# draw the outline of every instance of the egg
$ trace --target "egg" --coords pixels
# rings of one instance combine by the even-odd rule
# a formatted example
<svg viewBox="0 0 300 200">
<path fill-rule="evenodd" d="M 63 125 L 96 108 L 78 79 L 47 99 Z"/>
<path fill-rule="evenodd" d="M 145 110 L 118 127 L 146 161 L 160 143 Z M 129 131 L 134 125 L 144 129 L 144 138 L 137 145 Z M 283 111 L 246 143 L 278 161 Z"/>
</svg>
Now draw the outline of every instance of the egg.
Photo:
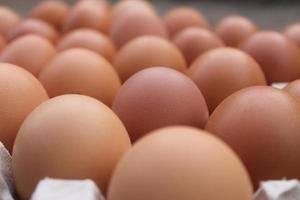
<svg viewBox="0 0 300 200">
<path fill-rule="evenodd" d="M 285 88 L 284 86 L 284 90 L 291 94 L 292 95 L 293 95 L 300 100 L 300 79 L 296 80 L 292 82 L 290 82 Z"/>
<path fill-rule="evenodd" d="M 283 33 L 284 35 L 293 41 L 294 41 L 297 46 L 300 47 L 300 23 L 295 23 L 297 24 L 293 24 L 287 27 L 286 28 Z"/>
<path fill-rule="evenodd" d="M 126 150 L 131 146 L 129 138 L 125 128 L 115 114 L 106 106 L 95 99 L 86 96 L 78 95 L 64 95 L 48 100 L 35 109 L 25 120 L 20 129 L 14 146 L 12 158 L 12 164 L 16 187 L 18 193 L 22 199 L 29 199 L 38 181 L 46 177 L 66 179 L 92 179 L 100 188 L 104 193 L 112 172 L 116 164 Z"/>
<path fill-rule="evenodd" d="M 175 36 L 178 33 L 184 29 L 189 27 L 193 27 L 208 28 L 209 26 L 207 21 L 203 15 L 197 10 L 196 10 L 191 7 L 179 6 L 168 11 L 164 16 L 164 22 L 167 29 L 171 37 Z"/>
<path fill-rule="evenodd" d="M 299 170 L 300 164 L 300 160 L 299 156 L 300 151 L 299 147 L 300 143 L 300 105 L 298 100 L 284 91 L 267 86 L 255 86 L 238 91 L 227 98 L 215 109 L 206 125 L 204 129 L 214 134 L 230 145 L 239 156 L 245 165 L 251 177 L 255 189 L 261 181 L 281 179 L 300 179 L 300 174 Z"/>
<path fill-rule="evenodd" d="M 270 31 L 263 31 L 255 34 L 246 40 L 241 44 L 240 48 L 253 57 L 259 64 L 263 70 L 265 74 L 268 83 L 281 82 L 288 82 L 300 78 L 300 51 L 295 44 L 286 37 L 279 33 Z"/>
<path fill-rule="evenodd" d="M 81 28 L 83 29 L 78 29 L 71 32 L 63 37 L 59 42 L 57 46 L 58 51 L 63 51 L 67 49 L 74 48 L 85 48 L 93 51 L 101 55 L 106 58 L 109 62 L 113 62 L 113 59 L 116 53 L 116 48 L 113 43 L 106 35 L 91 29 Z"/>
<path fill-rule="evenodd" d="M 206 29 L 194 27 L 190 27 L 185 29 L 177 34 L 173 39 L 173 43 L 179 48 L 185 57 L 186 60 L 188 64 L 190 64 L 199 56 L 207 51 L 215 48 L 224 46 L 222 41 L 213 33 Z"/>
<path fill-rule="evenodd" d="M 10 63 L 15 64 L 27 70 L 37 77 L 41 70 L 47 63 L 56 53 L 55 49 L 53 46 L 48 40 L 36 35 L 25 35 L 15 40 L 8 45 L 2 53 L 0 59 L 1 62 L 6 62 Z"/>
<path fill-rule="evenodd" d="M 59 38 L 59 35 L 57 31 L 50 25 L 40 20 L 36 19 L 28 19 L 26 20 L 25 20 L 17 26 L 16 27 L 11 29 L 7 36 L 8 41 L 11 41 L 21 36 L 29 34 L 35 34 L 43 37 L 47 39 L 53 43 L 56 43 Z"/>
<path fill-rule="evenodd" d="M 182 54 L 177 47 L 167 40 L 158 37 L 152 36 L 144 36 L 133 40 L 126 44 L 116 55 L 114 61 L 114 66 L 123 82 L 127 80 L 130 76 L 139 71 L 143 69 L 155 66 L 162 66 L 172 68 L 184 72 L 186 69 L 186 63 L 184 58 Z"/>
<path fill-rule="evenodd" d="M 111 64 L 104 59 L 104 58 L 93 52 L 85 49 L 78 48 L 74 48 L 62 52 L 52 59 L 41 72 L 39 76 L 39 79 L 46 89 L 50 97 L 53 97 L 65 94 L 81 94 L 93 97 L 101 101 L 110 107 L 121 84 L 117 73 Z"/>
<path fill-rule="evenodd" d="M 0 54 L 6 46 L 6 41 L 4 37 L 0 34 Z"/>
<path fill-rule="evenodd" d="M 205 98 L 210 112 L 211 114 L 217 106 L 227 97 L 238 90 L 252 86 L 259 85 L 266 85 L 266 80 L 263 72 L 260 67 L 254 59 L 244 52 L 237 49 L 231 48 L 218 48 L 211 50 L 199 57 L 191 66 L 187 72 L 187 74 L 195 83 L 201 91 Z"/>
<path fill-rule="evenodd" d="M 216 34 L 220 37 L 227 46 L 236 47 L 238 47 L 240 44 L 242 42 L 257 32 L 257 27 L 253 22 L 246 18 L 242 16 L 228 16 L 219 21 L 220 22 L 216 25 L 215 30 Z"/>
<path fill-rule="evenodd" d="M 70 10 L 70 6 L 68 4 L 61 0 L 47 0 L 45 1 L 40 2 L 34 7 L 33 7 L 29 14 L 30 19 L 31 18 L 36 18 L 44 21 L 52 25 L 57 29 L 60 30 L 64 21 L 68 15 Z"/>
<path fill-rule="evenodd" d="M 137 7 L 133 7 L 128 9 L 120 14 L 118 18 L 114 20 L 110 32 L 110 37 L 116 46 L 119 48 L 121 47 L 133 39 L 141 36 L 150 35 L 164 38 L 168 37 L 167 31 L 163 24 L 162 20 L 157 16 L 154 12 L 144 8 L 144 9 Z"/>
<path fill-rule="evenodd" d="M 137 142 L 124 156 L 118 164 L 113 174 L 108 193 L 108 200 L 164 200 L 168 199 L 177 200 L 197 200 L 201 199 L 212 200 L 252 200 L 252 188 L 249 176 L 244 166 L 234 152 L 223 142 L 204 131 L 188 127 L 175 127 L 177 126 L 160 129 L 152 132 L 148 135 Z"/>
<path fill-rule="evenodd" d="M 84 1 L 79 1 L 71 10 L 68 16 L 64 22 L 63 25 L 63 32 L 68 32 L 75 29 L 82 28 L 89 28 L 106 33 L 109 31 L 111 23 L 111 14 L 110 10 L 107 6 L 107 5 L 102 2 L 104 1 L 90 0 L 86 0 Z"/>
<path fill-rule="evenodd" d="M 4 63 L 0 63 L 0 126 L 0 140 L 5 146 L 9 151 L 11 151 L 16 136 L 20 126 L 27 115 L 36 107 L 44 101 L 48 99 L 47 93 L 39 81 L 35 77 L 25 70 L 17 66 L 10 64 Z"/>
<path fill-rule="evenodd" d="M 126 127 L 132 141 L 135 141 L 150 131 L 166 126 L 173 125 L 188 125 L 203 128 L 208 118 L 208 112 L 206 103 L 202 94 L 195 84 L 185 75 L 175 70 L 163 67 L 153 67 L 141 71 L 135 74 L 126 81 L 121 87 L 117 94 L 112 107 L 113 111 L 118 115 Z"/>
<path fill-rule="evenodd" d="M 9 8 L 4 6 L 0 6 L 0 34 L 2 34 L 5 38 L 7 34 L 12 28 L 13 28 L 20 23 L 21 19 L 21 17 L 14 11 Z"/>
</svg>

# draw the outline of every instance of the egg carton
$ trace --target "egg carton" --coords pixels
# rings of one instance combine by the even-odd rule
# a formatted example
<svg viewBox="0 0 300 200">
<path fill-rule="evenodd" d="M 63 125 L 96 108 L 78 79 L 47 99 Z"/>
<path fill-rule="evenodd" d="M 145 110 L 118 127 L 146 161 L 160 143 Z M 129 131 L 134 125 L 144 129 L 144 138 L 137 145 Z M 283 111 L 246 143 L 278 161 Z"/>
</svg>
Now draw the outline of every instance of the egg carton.
<svg viewBox="0 0 300 200">
<path fill-rule="evenodd" d="M 83 200 L 81 199 L 90 200 L 105 200 L 105 199 L 101 192 L 94 182 L 90 180 L 63 180 L 57 179 L 45 178 L 39 182 L 30 200 Z M 258 190 L 254 195 L 254 200 L 300 200 L 300 182 L 297 180 L 282 180 L 278 181 L 272 181 L 262 182 L 261 186 Z M 14 188 L 14 184 L 12 176 L 11 157 L 9 153 L 5 148 L 0 141 L 0 200 L 17 200 Z"/>
</svg>

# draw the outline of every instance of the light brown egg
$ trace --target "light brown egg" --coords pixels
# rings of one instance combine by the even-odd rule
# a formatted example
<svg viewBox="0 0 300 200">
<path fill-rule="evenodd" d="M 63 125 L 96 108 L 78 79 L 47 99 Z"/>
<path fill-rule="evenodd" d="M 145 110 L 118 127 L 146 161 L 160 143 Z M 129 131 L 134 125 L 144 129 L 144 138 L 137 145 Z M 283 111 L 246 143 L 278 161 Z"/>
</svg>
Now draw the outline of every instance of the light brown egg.
<svg viewBox="0 0 300 200">
<path fill-rule="evenodd" d="M 292 82 L 291 82 L 283 89 L 286 91 L 292 95 L 293 95 L 300 100 L 300 79 L 296 80 Z"/>
<path fill-rule="evenodd" d="M 263 72 L 255 60 L 247 54 L 237 49 L 229 48 L 218 48 L 209 51 L 198 58 L 191 66 L 187 72 L 187 74 L 196 84 L 205 97 L 210 113 L 227 97 L 233 93 L 241 89 L 252 86 L 259 85 L 266 85 L 266 80 Z"/>
<path fill-rule="evenodd" d="M 9 32 L 7 36 L 7 40 L 10 41 L 11 41 L 21 36 L 31 34 L 35 34 L 43 37 L 47 39 L 53 43 L 56 43 L 59 38 L 59 34 L 58 33 L 52 26 L 45 22 L 38 19 L 26 19 L 17 26 L 13 28 Z"/>
<path fill-rule="evenodd" d="M 0 59 L 2 62 L 6 62 L 14 64 L 24 68 L 30 72 L 34 75 L 37 76 L 41 70 L 47 63 L 56 53 L 55 49 L 51 43 L 48 40 L 36 35 L 25 35 L 15 40 L 8 45 L 2 53 Z"/>
<path fill-rule="evenodd" d="M 27 115 L 36 107 L 41 103 L 48 99 L 47 93 L 38 80 L 27 71 L 17 66 L 5 63 L 0 63 L 0 126 L 0 140 L 10 152 L 13 146 L 14 141 L 21 124 Z"/>
<path fill-rule="evenodd" d="M 66 179 L 92 179 L 100 187 L 101 191 L 105 192 L 112 172 L 116 164 L 126 150 L 131 146 L 129 138 L 125 128 L 116 115 L 106 106 L 95 99 L 86 96 L 78 95 L 64 95 L 48 100 L 35 109 L 25 120 L 20 129 L 14 146 L 12 160 L 13 171 L 17 190 L 22 199 L 29 199 L 38 181 L 46 177 Z"/>
<path fill-rule="evenodd" d="M 32 18 L 36 18 L 44 21 L 54 26 L 56 29 L 61 30 L 62 25 L 64 21 L 68 15 L 70 10 L 70 6 L 65 2 L 61 0 L 47 0 L 39 3 L 30 11 L 29 16 L 30 17 Z"/>
<path fill-rule="evenodd" d="M 284 35 L 296 43 L 296 44 L 300 49 L 300 23 L 295 23 L 297 24 L 293 24 L 287 27 L 286 28 L 283 33 Z"/>
<path fill-rule="evenodd" d="M 181 51 L 185 57 L 186 60 L 188 64 L 190 64 L 199 56 L 207 51 L 218 47 L 222 47 L 223 46 L 223 42 L 213 33 L 206 29 L 194 27 L 190 27 L 192 28 L 187 28 L 180 32 L 173 38 L 173 42 Z"/>
<path fill-rule="evenodd" d="M 161 129 L 154 131 L 136 143 L 124 156 L 118 164 L 114 173 L 109 187 L 108 200 L 186 200 L 221 200 L 252 200 L 252 188 L 249 176 L 245 168 L 235 153 L 223 142 L 204 131 L 188 127 L 178 127 L 174 126 Z"/>
<path fill-rule="evenodd" d="M 193 27 L 208 28 L 208 23 L 204 16 L 198 11 L 194 9 L 191 7 L 180 6 L 170 10 L 165 14 L 164 19 L 165 25 L 171 37 L 175 36 L 178 33 L 184 29 L 189 27 Z"/>
<path fill-rule="evenodd" d="M 203 128 L 208 118 L 208 111 L 206 103 L 203 96 L 195 84 L 185 75 L 175 70 L 163 67 L 154 67 L 140 71 L 132 76 L 122 85 L 114 101 L 112 108 L 122 121 L 126 127 L 132 141 L 135 141 L 150 131 L 163 127 L 171 125 L 186 125 Z"/>
<path fill-rule="evenodd" d="M 239 46 L 241 42 L 248 38 L 252 35 L 257 32 L 257 28 L 255 24 L 253 22 L 246 18 L 241 16 L 228 16 L 219 21 L 219 22 L 216 26 L 215 30 L 216 34 L 220 37 L 227 46 L 235 47 Z"/>
<path fill-rule="evenodd" d="M 2 34 L 5 38 L 7 34 L 13 27 L 14 27 L 20 23 L 21 19 L 19 15 L 14 11 L 7 7 L 1 6 L 0 7 L 0 34 Z"/>
<path fill-rule="evenodd" d="M 78 29 L 74 31 L 73 31 L 66 35 L 62 38 L 61 39 L 57 46 L 58 51 L 62 51 L 71 48 L 76 48 L 76 47 L 89 49 L 101 55 L 106 58 L 109 62 L 113 62 L 113 59 L 116 53 L 116 49 L 112 41 L 105 35 L 101 33 L 91 29 Z"/>
<path fill-rule="evenodd" d="M 156 14 L 151 11 L 147 9 L 142 9 L 134 7 L 121 13 L 119 17 L 115 19 L 112 25 L 110 32 L 110 36 L 112 40 L 119 49 L 121 47 L 131 40 L 141 36 L 150 35 L 166 38 L 168 37 L 167 31 L 164 26 L 160 18 Z"/>
<path fill-rule="evenodd" d="M 296 98 L 281 90 L 266 86 L 257 86 L 241 90 L 233 94 L 223 101 L 212 114 L 206 126 L 206 130 L 214 134 L 222 139 L 232 147 L 240 157 L 248 170 L 255 188 L 259 185 L 260 181 L 286 179 L 300 179 L 300 159 L 299 155 L 300 151 L 299 147 L 300 143 L 300 105 Z"/>
<path fill-rule="evenodd" d="M 114 66 L 123 82 L 127 80 L 130 76 L 139 71 L 143 69 L 155 66 L 162 66 L 172 68 L 184 72 L 186 69 L 186 64 L 185 60 L 183 56 L 176 46 L 164 39 L 158 37 L 150 36 L 143 36 L 131 41 L 124 46 L 117 54 L 114 61 Z"/>
<path fill-rule="evenodd" d="M 80 94 L 90 96 L 95 98 L 110 106 L 121 84 L 117 73 L 111 64 L 99 55 L 89 50 L 76 48 L 64 51 L 51 60 L 47 66 L 42 70 L 39 76 L 39 79 L 46 89 L 50 97 L 53 97 L 64 94 Z"/>
<path fill-rule="evenodd" d="M 111 12 L 107 5 L 104 1 L 90 0 L 86 0 L 84 1 L 80 1 L 73 7 L 65 21 L 63 25 L 63 32 L 68 32 L 75 29 L 82 28 L 89 28 L 94 29 L 101 32 L 108 33 L 109 30 L 111 25 Z"/>
<path fill-rule="evenodd" d="M 279 33 L 270 31 L 266 31 L 262 32 L 258 32 L 246 40 L 241 44 L 241 49 L 252 56 L 259 64 L 263 70 L 265 74 L 268 83 L 281 82 L 288 82 L 300 78 L 300 51 L 298 47 L 290 40 L 286 37 Z"/>
<path fill-rule="evenodd" d="M 6 41 L 4 37 L 0 34 L 0 54 L 6 46 Z"/>
</svg>

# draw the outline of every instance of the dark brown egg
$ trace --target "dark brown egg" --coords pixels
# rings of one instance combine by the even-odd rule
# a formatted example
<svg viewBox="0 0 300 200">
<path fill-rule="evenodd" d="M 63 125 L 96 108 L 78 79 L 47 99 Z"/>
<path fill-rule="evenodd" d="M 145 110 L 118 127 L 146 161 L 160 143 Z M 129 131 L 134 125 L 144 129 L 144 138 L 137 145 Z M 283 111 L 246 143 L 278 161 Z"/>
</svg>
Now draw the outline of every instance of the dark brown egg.
<svg viewBox="0 0 300 200">
<path fill-rule="evenodd" d="M 218 106 L 211 116 L 207 124 L 205 129 L 219 137 L 232 147 L 242 160 L 248 170 L 255 188 L 259 185 L 260 181 L 272 180 L 285 178 L 290 179 L 300 179 L 300 156 L 299 158 L 300 150 L 300 104 L 298 100 L 284 91 L 266 86 L 257 86 L 241 90 L 228 97 Z"/>
<path fill-rule="evenodd" d="M 187 72 L 187 74 L 196 84 L 201 91 L 205 98 L 209 109 L 210 113 L 227 97 L 233 93 L 241 89 L 252 86 L 259 85 L 266 85 L 266 80 L 262 70 L 254 59 L 245 53 L 239 50 L 231 48 L 218 48 L 207 52 L 197 59 L 191 66 Z"/>
<path fill-rule="evenodd" d="M 229 16 L 224 18 L 223 18 L 216 26 L 215 30 L 216 34 L 220 37 L 227 46 L 238 47 L 241 42 L 248 38 L 252 35 L 257 31 L 257 27 L 256 26 L 253 22 L 246 18 L 241 16 Z"/>
<path fill-rule="evenodd" d="M 296 44 L 300 49 L 300 23 L 295 23 L 297 24 L 293 24 L 287 27 L 284 31 L 284 35 L 296 43 Z"/>
<path fill-rule="evenodd" d="M 264 32 L 259 32 L 255 34 L 249 38 L 241 44 L 241 49 L 249 54 L 257 61 L 264 72 L 268 83 L 279 82 L 288 82 L 300 78 L 300 51 L 298 47 L 290 40 L 288 38 L 277 32 L 266 31 Z"/>
<path fill-rule="evenodd" d="M 300 79 L 299 79 L 297 80 L 296 80 L 292 82 L 291 82 L 283 89 L 286 91 L 292 95 L 293 95 L 299 99 L 300 101 Z"/>
<path fill-rule="evenodd" d="M 188 64 L 190 64 L 199 56 L 209 50 L 215 48 L 223 46 L 223 42 L 213 33 L 206 29 L 194 27 L 190 27 L 192 28 L 187 28 L 182 31 L 176 35 L 173 39 L 173 43 L 179 48 L 185 57 L 186 60 Z"/>
<path fill-rule="evenodd" d="M 112 107 L 114 111 L 119 117 L 126 127 L 132 141 L 135 141 L 146 134 L 146 133 L 155 129 L 170 125 L 188 125 L 203 128 L 208 118 L 208 112 L 206 103 L 200 91 L 194 83 L 185 75 L 175 70 L 163 67 L 153 67 L 139 72 L 134 75 L 122 85 L 115 99 Z"/>
<path fill-rule="evenodd" d="M 175 36 L 178 33 L 184 29 L 188 27 L 193 27 L 208 28 L 208 23 L 204 16 L 198 11 L 190 7 L 186 7 L 182 6 L 181 7 L 177 7 L 168 11 L 165 15 L 164 18 L 165 25 L 167 28 L 171 37 Z"/>
<path fill-rule="evenodd" d="M 0 6 L 0 32 L 5 38 L 7 34 L 12 28 L 13 28 L 20 23 L 21 19 L 19 15 L 14 11 L 9 8 L 2 6 Z"/>
</svg>

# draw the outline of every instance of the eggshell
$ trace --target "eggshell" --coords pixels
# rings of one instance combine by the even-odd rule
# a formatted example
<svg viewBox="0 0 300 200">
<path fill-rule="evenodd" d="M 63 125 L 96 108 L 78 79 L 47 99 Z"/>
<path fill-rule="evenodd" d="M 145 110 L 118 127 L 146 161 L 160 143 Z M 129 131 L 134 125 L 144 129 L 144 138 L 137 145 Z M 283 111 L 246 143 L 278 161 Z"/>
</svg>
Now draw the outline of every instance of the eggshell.
<svg viewBox="0 0 300 200">
<path fill-rule="evenodd" d="M 22 125 L 17 136 L 13 151 L 12 162 L 17 192 L 24 199 L 29 199 L 38 181 L 46 177 L 65 179 L 91 179 L 96 182 L 102 191 L 105 191 L 112 172 L 116 164 L 123 154 L 130 146 L 130 141 L 125 128 L 115 114 L 105 105 L 95 99 L 86 96 L 78 95 L 64 95 L 45 102 L 35 109 L 26 119 Z"/>
<path fill-rule="evenodd" d="M 93 97 L 101 101 L 110 107 L 121 84 L 117 73 L 111 64 L 107 62 L 104 58 L 93 52 L 85 49 L 75 48 L 64 51 L 59 54 L 49 62 L 49 64 L 40 72 L 39 79 L 46 89 L 50 97 L 53 97 L 64 94 L 81 94 Z"/>
<path fill-rule="evenodd" d="M 70 10 L 70 6 L 65 2 L 61 0 L 48 0 L 40 2 L 30 11 L 29 16 L 31 18 L 36 18 L 44 21 L 52 25 L 57 29 L 60 30 L 64 21 L 68 15 Z"/>
<path fill-rule="evenodd" d="M 14 64 L 24 68 L 30 72 L 34 75 L 37 76 L 41 70 L 47 63 L 56 53 L 55 49 L 51 43 L 48 40 L 36 35 L 26 35 L 21 37 L 20 37 L 10 43 L 2 53 L 0 59 L 2 62 L 6 62 Z"/>
<path fill-rule="evenodd" d="M 79 1 L 71 10 L 63 25 L 63 32 L 68 32 L 75 29 L 82 28 L 89 28 L 106 33 L 109 31 L 111 23 L 111 13 L 109 8 L 108 8 L 106 3 L 102 3 L 105 1 L 90 0 L 86 0 L 84 1 Z"/>
<path fill-rule="evenodd" d="M 210 113 L 227 97 L 233 93 L 241 89 L 252 86 L 259 85 L 266 85 L 266 80 L 263 72 L 255 60 L 247 54 L 237 49 L 229 48 L 218 48 L 209 51 L 201 56 L 192 64 L 190 68 L 187 72 L 187 74 L 196 84 L 203 94 L 207 102 Z"/>
<path fill-rule="evenodd" d="M 0 129 L 0 140 L 5 146 L 9 151 L 11 151 L 16 136 L 20 126 L 23 121 L 28 114 L 37 106 L 44 101 L 48 99 L 47 93 L 38 80 L 27 71 L 17 66 L 5 63 L 0 63 Z"/>
<path fill-rule="evenodd" d="M 4 6 L 0 6 L 0 32 L 5 38 L 7 34 L 13 27 L 14 27 L 20 23 L 21 19 L 19 15 L 14 11 L 9 8 Z"/>
<path fill-rule="evenodd" d="M 300 100 L 300 80 L 298 80 L 300 79 L 296 80 L 292 82 L 290 82 L 285 88 L 284 86 L 284 90 L 291 94 L 292 95 L 293 95 Z"/>
<path fill-rule="evenodd" d="M 224 143 L 206 132 L 196 129 L 188 127 L 166 127 L 152 132 L 147 136 L 136 143 L 125 155 L 118 164 L 114 172 L 109 189 L 108 200 L 164 200 L 168 199 L 177 200 L 198 200 L 202 199 L 211 200 L 252 200 L 252 188 L 250 180 L 245 168 L 234 152 Z"/>
<path fill-rule="evenodd" d="M 193 9 L 192 7 L 180 6 L 170 10 L 164 15 L 164 19 L 165 25 L 171 37 L 175 36 L 178 33 L 184 29 L 189 27 L 193 27 L 208 28 L 209 26 L 207 21 L 203 15 L 197 10 Z"/>
<path fill-rule="evenodd" d="M 59 39 L 59 35 L 58 33 L 52 26 L 45 22 L 37 19 L 27 19 L 22 22 L 17 26 L 11 29 L 7 36 L 8 41 L 11 41 L 21 36 L 29 34 L 35 34 L 43 37 L 47 39 L 53 43 L 57 43 L 55 42 Z"/>
<path fill-rule="evenodd" d="M 300 159 L 299 155 L 300 151 L 299 147 L 300 143 L 300 105 L 298 100 L 284 91 L 266 86 L 256 86 L 245 89 L 239 91 L 230 96 L 221 103 L 212 114 L 207 124 L 205 129 L 210 132 L 221 138 L 233 148 L 240 157 L 247 168 L 252 180 L 253 186 L 257 189 L 260 181 L 271 180 L 278 180 L 283 178 L 290 179 L 300 179 Z"/>
<path fill-rule="evenodd" d="M 203 128 L 208 118 L 208 113 L 207 106 L 202 94 L 194 83 L 185 75 L 175 70 L 163 67 L 153 67 L 141 71 L 135 74 L 122 85 L 113 103 L 112 109 L 120 118 L 126 127 L 132 141 L 135 141 L 144 135 L 148 132 L 158 128 L 170 125 L 188 125 Z"/>
<path fill-rule="evenodd" d="M 130 76 L 139 71 L 143 69 L 155 66 L 162 66 L 172 68 L 182 72 L 186 70 L 186 64 L 185 60 L 183 56 L 176 46 L 164 39 L 158 37 L 150 36 L 143 36 L 131 41 L 124 46 L 117 54 L 114 61 L 114 66 L 123 82 L 127 80 Z"/>
<path fill-rule="evenodd" d="M 4 37 L 0 34 L 0 54 L 6 46 L 6 41 Z"/>
<path fill-rule="evenodd" d="M 275 32 L 267 31 L 259 32 L 255 34 L 246 40 L 241 44 L 241 49 L 251 55 L 259 64 L 263 70 L 266 76 L 268 83 L 281 82 L 288 82 L 300 78 L 300 51 L 295 44 L 286 37 L 279 33 Z"/>
<path fill-rule="evenodd" d="M 119 48 L 121 47 L 131 40 L 141 36 L 150 35 L 166 38 L 168 37 L 167 31 L 164 26 L 162 21 L 156 14 L 151 11 L 147 9 L 141 9 L 138 7 L 133 7 L 121 13 L 119 17 L 115 19 L 112 25 L 110 32 L 110 37 L 117 47 Z"/>
<path fill-rule="evenodd" d="M 181 51 L 185 57 L 186 60 L 188 64 L 190 64 L 199 56 L 207 51 L 218 47 L 222 47 L 223 46 L 223 42 L 213 33 L 206 29 L 194 27 L 190 27 L 192 28 L 187 28 L 180 32 L 173 38 L 173 42 Z"/>
<path fill-rule="evenodd" d="M 61 39 L 57 46 L 58 51 L 62 51 L 71 48 L 76 48 L 76 47 L 89 49 L 101 55 L 106 58 L 109 62 L 112 62 L 114 57 L 116 53 L 116 49 L 112 41 L 105 35 L 101 33 L 91 29 L 87 29 L 83 28 L 84 29 L 78 29 L 69 33 L 62 38 Z"/>
<path fill-rule="evenodd" d="M 219 22 L 216 26 L 215 30 L 216 34 L 220 37 L 227 46 L 236 47 L 238 47 L 240 44 L 242 42 L 257 32 L 257 26 L 251 21 L 247 18 L 240 16 L 228 16 L 219 21 Z"/>
<path fill-rule="evenodd" d="M 286 28 L 283 33 L 284 33 L 284 35 L 293 41 L 294 41 L 297 46 L 300 47 L 300 23 L 297 23 L 293 24 L 287 27 Z"/>
</svg>

